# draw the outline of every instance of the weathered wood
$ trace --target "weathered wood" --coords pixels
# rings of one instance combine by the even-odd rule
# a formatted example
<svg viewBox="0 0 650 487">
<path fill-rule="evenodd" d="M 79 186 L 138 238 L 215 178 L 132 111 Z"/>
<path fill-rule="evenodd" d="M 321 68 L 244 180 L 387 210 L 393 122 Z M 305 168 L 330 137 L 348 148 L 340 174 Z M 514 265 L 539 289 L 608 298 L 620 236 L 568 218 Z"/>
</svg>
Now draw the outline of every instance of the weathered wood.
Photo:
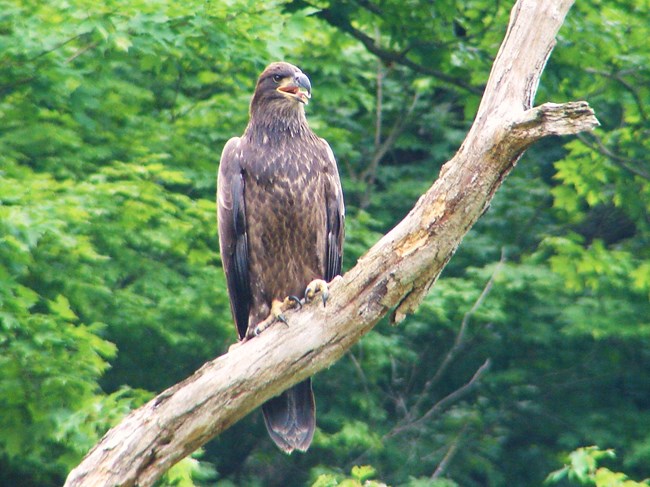
<svg viewBox="0 0 650 487">
<path fill-rule="evenodd" d="M 326 307 L 315 303 L 288 314 L 289 326 L 275 325 L 258 337 L 205 365 L 192 376 L 167 390 L 131 414 L 107 433 L 70 474 L 65 486 L 149 486 L 171 466 L 276 394 L 333 363 L 391 310 L 393 319 L 398 322 L 415 310 L 454 253 L 462 238 L 486 209 L 493 195 L 524 152 L 532 143 L 544 136 L 570 134 L 593 129 L 598 123 L 587 103 L 546 104 L 532 109 L 532 103 L 542 71 L 555 42 L 555 36 L 574 0 L 519 0 L 513 8 L 507 33 L 493 66 L 475 122 L 455 157 L 444 165 L 437 181 L 420 199 L 408 216 L 386 235 L 342 278 L 338 278 L 331 286 L 331 297 Z"/>
</svg>

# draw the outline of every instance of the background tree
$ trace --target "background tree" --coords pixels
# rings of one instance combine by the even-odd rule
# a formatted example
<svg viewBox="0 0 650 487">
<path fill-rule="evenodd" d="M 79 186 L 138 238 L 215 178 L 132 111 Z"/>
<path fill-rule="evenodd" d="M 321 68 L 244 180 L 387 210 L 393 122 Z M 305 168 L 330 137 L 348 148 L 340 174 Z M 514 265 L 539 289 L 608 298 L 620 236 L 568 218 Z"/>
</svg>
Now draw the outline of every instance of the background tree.
<svg viewBox="0 0 650 487">
<path fill-rule="evenodd" d="M 255 2 L 86 2 L 82 0 L 42 2 L 13 1 L 0 2 L 0 411 L 0 482 L 6 485 L 58 485 L 98 437 L 123 414 L 226 349 L 234 337 L 216 243 L 214 187 L 218 155 L 227 138 L 242 131 L 255 76 L 268 61 L 282 58 L 300 65 L 315 83 L 309 117 L 315 130 L 330 141 L 340 162 L 349 213 L 345 265 L 350 268 L 359 256 L 410 209 L 458 147 L 474 115 L 488 71 L 502 37 L 510 4 L 485 1 L 415 2 L 406 10 L 401 2 L 267 2 L 262 10 Z M 305 485 L 324 472 L 337 477 L 361 462 L 375 465 L 377 476 L 396 486 L 448 477 L 460 485 L 536 485 L 561 463 L 560 454 L 588 444 L 617 448 L 621 467 L 636 479 L 649 476 L 648 333 L 650 280 L 647 146 L 649 93 L 647 4 L 605 1 L 573 6 L 535 100 L 588 99 L 604 126 L 591 138 L 546 141 L 527 153 L 479 224 L 472 230 L 420 311 L 396 329 L 383 323 L 332 368 L 316 377 L 320 427 L 309 455 L 286 457 L 271 448 L 257 412 L 206 446 L 199 463 L 188 461 L 171 473 L 169 482 L 187 480 L 192 470 L 197 484 Z M 492 365 L 478 388 L 461 389 L 489 357 Z"/>
</svg>

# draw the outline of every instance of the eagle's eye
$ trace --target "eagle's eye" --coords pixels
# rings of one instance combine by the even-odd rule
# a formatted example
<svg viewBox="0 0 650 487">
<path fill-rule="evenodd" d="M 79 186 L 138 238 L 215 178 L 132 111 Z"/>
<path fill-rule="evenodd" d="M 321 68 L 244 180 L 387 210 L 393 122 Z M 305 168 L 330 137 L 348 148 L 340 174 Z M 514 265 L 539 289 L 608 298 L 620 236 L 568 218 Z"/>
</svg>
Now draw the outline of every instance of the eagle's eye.
<svg viewBox="0 0 650 487">
<path fill-rule="evenodd" d="M 281 76 L 277 74 L 273 76 L 273 80 L 275 83 L 279 83 L 281 81 L 282 77 L 283 76 Z"/>
</svg>

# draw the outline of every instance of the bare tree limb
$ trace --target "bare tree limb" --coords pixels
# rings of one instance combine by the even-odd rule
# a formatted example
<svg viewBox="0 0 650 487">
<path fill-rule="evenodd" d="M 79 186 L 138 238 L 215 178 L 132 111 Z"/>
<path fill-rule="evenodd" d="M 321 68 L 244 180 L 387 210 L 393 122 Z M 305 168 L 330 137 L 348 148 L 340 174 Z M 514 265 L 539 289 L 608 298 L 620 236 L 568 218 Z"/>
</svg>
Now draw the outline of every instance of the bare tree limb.
<svg viewBox="0 0 650 487">
<path fill-rule="evenodd" d="M 367 50 L 388 64 L 393 63 L 400 64 L 417 72 L 431 76 L 441 81 L 464 89 L 472 93 L 479 95 L 482 93 L 482 89 L 474 86 L 462 79 L 453 77 L 438 70 L 412 61 L 407 55 L 407 51 L 401 52 L 388 49 L 381 46 L 379 42 L 364 32 L 353 26 L 349 19 L 342 17 L 334 12 L 330 9 L 323 9 L 319 11 L 318 16 L 333 26 L 349 34 L 361 42 Z"/>
<path fill-rule="evenodd" d="M 444 165 L 439 178 L 421 198 L 406 218 L 384 237 L 343 277 L 332 282 L 330 300 L 325 308 L 314 303 L 288 315 L 290 326 L 274 326 L 258 337 L 205 365 L 192 376 L 165 391 L 130 415 L 108 432 L 69 475 L 65 486 L 150 486 L 171 466 L 276 394 L 335 362 L 393 308 L 396 321 L 414 311 L 455 251 L 462 238 L 482 214 L 496 191 L 526 149 L 539 138 L 553 134 L 569 134 L 593 129 L 598 123 L 587 103 L 548 104 L 532 109 L 532 101 L 546 61 L 555 43 L 555 36 L 574 0 L 518 0 L 513 9 L 505 39 L 497 56 L 475 121 L 466 139 L 453 159 Z"/>
<path fill-rule="evenodd" d="M 425 423 L 446 409 L 446 408 L 471 392 L 478 386 L 480 380 L 489 369 L 492 361 L 488 358 L 476 371 L 468 382 L 441 399 L 430 407 L 427 411 L 418 418 L 414 420 L 409 419 L 405 422 L 397 425 L 391 429 L 388 433 L 383 436 L 383 439 L 388 439 L 404 432 L 405 431 L 417 429 Z"/>
<path fill-rule="evenodd" d="M 650 173 L 637 168 L 636 166 L 641 167 L 648 163 L 644 161 L 626 158 L 619 155 L 607 148 L 601 139 L 592 134 L 590 138 L 578 133 L 578 137 L 584 144 L 608 158 L 615 164 L 632 174 L 647 180 L 650 180 Z"/>
<path fill-rule="evenodd" d="M 375 148 L 370 162 L 367 167 L 361 174 L 361 179 L 365 181 L 367 186 L 366 191 L 362 196 L 360 204 L 360 209 L 366 209 L 370 204 L 370 202 L 376 180 L 380 162 L 386 154 L 394 145 L 398 138 L 402 133 L 414 110 L 420 97 L 421 93 L 416 91 L 413 96 L 411 102 L 403 115 L 398 118 L 393 125 L 386 139 L 382 141 L 379 131 L 375 141 Z M 379 92 L 378 94 L 378 105 L 379 103 Z M 382 114 L 378 111 L 379 116 Z"/>
<path fill-rule="evenodd" d="M 590 73 L 605 77 L 617 82 L 627 90 L 633 98 L 637 107 L 639 114 L 644 122 L 647 122 L 648 118 L 647 114 L 645 110 L 645 105 L 641 98 L 638 91 L 638 87 L 624 78 L 624 77 L 631 72 L 625 70 L 621 71 L 607 72 L 586 67 L 585 72 Z"/>
<path fill-rule="evenodd" d="M 350 358 L 353 365 L 358 374 L 366 395 L 369 399 L 371 396 L 370 390 L 368 384 L 369 383 L 361 365 L 352 351 L 349 349 L 346 355 Z"/>
<path fill-rule="evenodd" d="M 65 64 L 69 64 L 80 56 L 93 49 L 99 45 L 100 44 L 99 40 L 94 42 L 90 43 L 85 46 L 84 47 L 79 49 L 65 60 L 64 62 Z"/>
<path fill-rule="evenodd" d="M 469 423 L 465 424 L 452 443 L 441 461 L 430 478 L 433 480 L 442 476 L 446 471 L 449 465 L 453 459 L 457 451 L 461 441 L 467 430 L 469 426 Z"/>
<path fill-rule="evenodd" d="M 374 142 L 375 150 L 381 145 L 381 136 L 383 121 L 383 82 L 385 74 L 385 69 L 381 60 L 377 59 L 376 89 L 375 129 L 375 138 Z M 380 37 L 378 29 L 376 29 L 376 38 Z"/>
<path fill-rule="evenodd" d="M 502 249 L 501 256 L 492 274 L 477 299 L 471 307 L 464 315 L 455 340 L 435 372 L 425 383 L 411 407 L 407 407 L 404 396 L 389 392 L 390 397 L 394 399 L 396 408 L 402 413 L 403 417 L 383 436 L 382 440 L 393 437 L 403 432 L 411 430 L 421 425 L 423 416 L 420 412 L 422 406 L 432 390 L 439 382 L 453 360 L 465 345 L 465 338 L 470 319 L 482 305 L 492 288 L 495 277 L 505 261 L 505 249 Z M 489 357 L 474 374 L 468 382 L 433 405 L 429 410 L 427 419 L 431 419 L 433 415 L 432 411 L 439 413 L 475 389 L 484 373 L 488 371 L 490 362 Z M 354 460 L 353 464 L 358 464 L 370 450 L 367 450 Z M 440 466 L 434 473 L 440 476 L 445 467 L 441 471 Z M 445 458 L 454 453 L 451 446 Z M 467 430 L 467 425 L 462 430 Z M 393 369 L 395 368 L 393 359 Z M 457 438 L 461 437 L 463 432 Z"/>
<path fill-rule="evenodd" d="M 484 302 L 492 288 L 495 277 L 505 261 L 505 249 L 502 249 L 501 257 L 487 283 L 477 299 L 472 306 L 464 315 L 454 343 L 447 353 L 438 367 L 435 373 L 425 384 L 421 391 L 420 396 L 413 406 L 412 411 L 416 413 L 429 393 L 439 382 L 453 360 L 465 345 L 465 338 L 470 319 L 476 312 Z"/>
</svg>

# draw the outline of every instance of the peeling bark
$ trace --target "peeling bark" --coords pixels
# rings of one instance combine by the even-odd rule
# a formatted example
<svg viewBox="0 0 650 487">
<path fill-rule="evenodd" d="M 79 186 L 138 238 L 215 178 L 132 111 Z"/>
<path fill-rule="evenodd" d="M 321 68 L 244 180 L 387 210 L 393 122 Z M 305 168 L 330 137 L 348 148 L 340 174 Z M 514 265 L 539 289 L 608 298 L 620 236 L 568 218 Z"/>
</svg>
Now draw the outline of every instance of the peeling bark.
<svg viewBox="0 0 650 487">
<path fill-rule="evenodd" d="M 336 279 L 331 286 L 331 296 L 326 308 L 314 303 L 287 314 L 290 326 L 274 326 L 258 337 L 205 365 L 192 376 L 162 393 L 111 429 L 70 474 L 65 486 L 150 486 L 171 466 L 281 391 L 332 364 L 392 309 L 392 320 L 397 323 L 416 309 L 455 251 L 463 237 L 485 210 L 494 194 L 527 148 L 542 137 L 577 133 L 594 129 L 599 124 L 587 103 L 546 104 L 531 108 L 542 71 L 555 43 L 555 36 L 574 0 L 519 0 L 513 8 L 507 33 L 495 61 L 475 121 L 457 154 L 443 166 L 438 179 L 420 199 L 407 217 L 377 243 L 344 277 Z"/>
</svg>

